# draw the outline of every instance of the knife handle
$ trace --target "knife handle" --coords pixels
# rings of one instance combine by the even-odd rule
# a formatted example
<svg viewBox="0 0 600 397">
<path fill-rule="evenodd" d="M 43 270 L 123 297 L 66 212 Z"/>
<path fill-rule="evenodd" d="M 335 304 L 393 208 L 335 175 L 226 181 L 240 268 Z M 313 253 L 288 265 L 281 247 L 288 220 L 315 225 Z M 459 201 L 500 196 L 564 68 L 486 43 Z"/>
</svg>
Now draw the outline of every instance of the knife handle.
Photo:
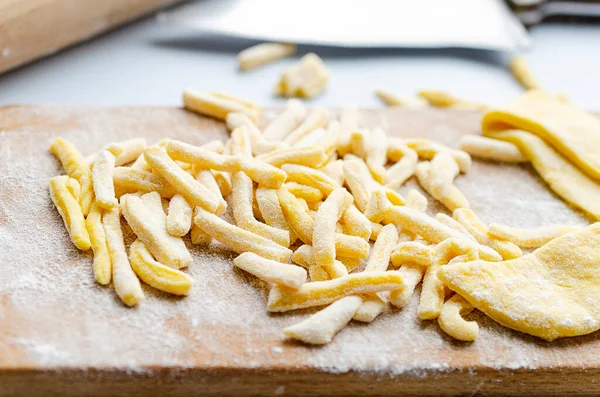
<svg viewBox="0 0 600 397">
<path fill-rule="evenodd" d="M 596 21 L 600 21 L 600 0 L 508 0 L 511 7 L 523 24 L 529 27 L 537 24 L 548 18 L 572 21 L 582 19 L 592 19 Z"/>
</svg>

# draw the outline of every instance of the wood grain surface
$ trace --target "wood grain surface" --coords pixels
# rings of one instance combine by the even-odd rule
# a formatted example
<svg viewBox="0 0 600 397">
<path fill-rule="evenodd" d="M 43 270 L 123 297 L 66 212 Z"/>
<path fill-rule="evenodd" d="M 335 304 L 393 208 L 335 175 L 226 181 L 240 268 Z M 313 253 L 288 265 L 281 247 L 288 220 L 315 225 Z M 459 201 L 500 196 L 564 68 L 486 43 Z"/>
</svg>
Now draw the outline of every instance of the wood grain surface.
<svg viewBox="0 0 600 397">
<path fill-rule="evenodd" d="M 90 38 L 98 34 L 127 22 L 156 9 L 181 1 L 182 0 L 0 0 L 0 73 L 14 68 L 44 56 L 50 55 L 63 48 Z"/>
<path fill-rule="evenodd" d="M 233 255 L 216 242 L 205 248 L 189 245 L 195 261 L 188 271 L 196 282 L 188 298 L 173 298 L 145 286 L 146 299 L 136 309 L 122 306 L 111 287 L 101 287 L 92 280 L 91 256 L 75 250 L 48 195 L 48 179 L 63 171 L 47 149 L 53 137 L 62 136 L 77 145 L 86 156 L 109 142 L 143 136 L 151 143 L 167 136 L 197 144 L 227 135 L 223 124 L 173 108 L 90 108 L 51 106 L 0 108 L 0 396 L 71 396 L 312 395 L 594 395 L 600 393 L 600 341 L 597 334 L 548 343 L 503 327 L 478 312 L 469 316 L 480 323 L 480 336 L 474 344 L 458 343 L 442 334 L 435 322 L 421 321 L 416 318 L 417 296 L 405 310 L 390 309 L 370 325 L 352 323 L 324 347 L 310 347 L 282 340 L 281 329 L 305 317 L 311 310 L 269 315 L 265 308 L 267 286 L 232 266 Z M 472 171 L 456 181 L 484 222 L 500 222 L 516 226 L 535 226 L 556 223 L 587 223 L 586 219 L 552 194 L 528 165 L 507 165 L 475 161 Z M 478 133 L 480 114 L 468 111 L 387 109 L 362 111 L 362 122 L 366 127 L 381 124 L 393 136 L 424 136 L 455 146 L 461 133 Z M 431 205 L 430 213 L 443 210 L 438 205 Z M 128 243 L 133 238 L 123 222 Z"/>
</svg>

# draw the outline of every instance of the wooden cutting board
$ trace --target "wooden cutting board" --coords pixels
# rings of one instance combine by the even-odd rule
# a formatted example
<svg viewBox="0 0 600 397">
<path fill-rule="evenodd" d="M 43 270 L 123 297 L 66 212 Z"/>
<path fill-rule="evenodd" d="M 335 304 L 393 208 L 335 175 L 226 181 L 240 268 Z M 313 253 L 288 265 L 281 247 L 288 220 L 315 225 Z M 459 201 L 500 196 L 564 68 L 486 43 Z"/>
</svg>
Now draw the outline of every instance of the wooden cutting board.
<svg viewBox="0 0 600 397">
<path fill-rule="evenodd" d="M 441 333 L 436 323 L 416 319 L 416 296 L 405 310 L 391 309 L 369 325 L 353 323 L 339 333 L 331 344 L 318 348 L 283 341 L 281 329 L 304 318 L 310 310 L 280 314 L 266 313 L 266 285 L 232 267 L 233 255 L 216 243 L 207 248 L 191 247 L 195 260 L 188 272 L 197 280 L 189 297 L 174 298 L 145 287 L 146 299 L 136 309 L 122 306 L 111 287 L 101 287 L 93 281 L 90 256 L 74 249 L 48 196 L 47 179 L 63 171 L 47 149 L 53 137 L 62 136 L 88 154 L 113 141 L 144 136 L 150 143 L 167 136 L 196 144 L 228 136 L 222 123 L 173 108 L 91 108 L 50 106 L 0 108 L 0 396 L 80 396 L 299 395 L 551 395 L 600 393 L 600 334 L 547 342 L 504 328 L 478 312 L 471 316 L 479 322 L 482 333 L 474 344 L 456 342 Z M 587 223 L 586 219 L 552 194 L 529 166 L 504 165 L 475 161 L 471 172 L 456 181 L 483 220 L 530 227 L 558 223 Z M 424 136 L 455 146 L 461 133 L 478 133 L 480 114 L 465 111 L 388 109 L 362 112 L 364 126 L 383 125 L 393 136 Z M 443 209 L 433 204 L 432 213 Z"/>
</svg>

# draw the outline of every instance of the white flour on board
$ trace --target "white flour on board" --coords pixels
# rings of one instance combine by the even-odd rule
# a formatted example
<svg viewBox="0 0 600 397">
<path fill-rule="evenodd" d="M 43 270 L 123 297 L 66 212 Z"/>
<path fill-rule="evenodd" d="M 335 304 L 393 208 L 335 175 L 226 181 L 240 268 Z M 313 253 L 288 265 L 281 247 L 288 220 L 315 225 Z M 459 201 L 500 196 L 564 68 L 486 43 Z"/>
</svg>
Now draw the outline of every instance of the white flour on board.
<svg viewBox="0 0 600 397">
<path fill-rule="evenodd" d="M 137 308 L 127 308 L 121 304 L 111 287 L 100 287 L 93 279 L 90 254 L 77 251 L 70 242 L 59 216 L 50 201 L 47 189 L 48 178 L 63 171 L 46 149 L 52 138 L 59 135 L 74 142 L 86 155 L 112 141 L 143 136 L 151 143 L 167 135 L 193 143 L 224 136 L 223 128 L 208 121 L 201 134 L 197 120 L 173 109 L 79 109 L 47 106 L 26 110 L 14 109 L 13 118 L 21 111 L 43 120 L 48 129 L 35 125 L 0 131 L 0 246 L 0 319 L 3 329 L 0 339 L 0 365 L 38 365 L 44 367 L 122 368 L 134 373 L 149 371 L 152 366 L 175 368 L 224 366 L 235 368 L 289 369 L 304 367 L 335 373 L 353 371 L 391 376 L 405 374 L 421 377 L 433 373 L 458 370 L 470 373 L 473 369 L 460 367 L 467 361 L 478 367 L 498 369 L 531 369 L 552 362 L 559 366 L 593 358 L 594 336 L 556 342 L 552 345 L 504 328 L 479 313 L 471 316 L 480 322 L 481 334 L 476 343 L 464 344 L 453 341 L 441 333 L 435 322 L 420 321 L 416 316 L 416 298 L 403 310 L 390 309 L 369 325 L 354 323 L 339 333 L 331 344 L 317 348 L 282 341 L 281 330 L 312 311 L 269 315 L 266 310 L 267 285 L 232 267 L 233 255 L 217 243 L 206 249 L 189 245 L 195 259 L 188 271 L 196 282 L 188 298 L 174 298 L 145 286 L 146 299 Z M 475 162 L 472 173 L 458 178 L 457 183 L 484 222 L 499 222 L 519 227 L 566 223 L 585 224 L 585 219 L 559 200 L 525 167 Z M 426 129 L 419 124 L 421 117 L 406 113 L 406 122 L 401 125 L 387 124 L 392 133 L 408 136 L 423 135 L 455 145 L 461 126 L 451 125 L 443 112 L 428 114 L 438 127 Z M 476 116 L 466 113 L 466 130 L 476 125 Z M 383 113 L 372 113 L 363 122 L 380 121 Z M 431 201 L 433 212 L 441 209 Z"/>
</svg>

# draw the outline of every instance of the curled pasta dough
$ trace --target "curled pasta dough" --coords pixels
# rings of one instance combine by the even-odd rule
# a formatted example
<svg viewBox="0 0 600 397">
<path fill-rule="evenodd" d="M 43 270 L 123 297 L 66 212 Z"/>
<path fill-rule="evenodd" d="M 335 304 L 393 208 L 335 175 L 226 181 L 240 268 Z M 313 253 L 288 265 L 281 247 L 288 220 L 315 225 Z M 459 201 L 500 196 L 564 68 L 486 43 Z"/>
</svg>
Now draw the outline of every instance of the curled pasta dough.
<svg viewBox="0 0 600 397">
<path fill-rule="evenodd" d="M 279 82 L 275 88 L 275 93 L 281 96 L 289 97 L 296 96 L 304 98 L 310 98 L 320 93 L 326 88 L 329 77 L 329 71 L 320 57 L 313 53 L 309 53 L 302 57 L 298 63 L 285 70 L 282 74 Z"/>
<path fill-rule="evenodd" d="M 188 295 L 193 285 L 193 279 L 186 274 L 180 271 L 164 265 L 156 261 L 143 242 L 138 239 L 131 245 L 129 257 L 132 269 L 139 278 L 147 284 L 162 291 L 176 295 Z"/>
<path fill-rule="evenodd" d="M 330 342 L 335 334 L 348 324 L 362 303 L 362 299 L 357 296 L 349 296 L 340 299 L 301 322 L 285 328 L 283 332 L 286 337 L 298 340 L 310 344 L 325 344 Z"/>
<path fill-rule="evenodd" d="M 410 99 L 401 97 L 386 90 L 379 89 L 374 92 L 378 98 L 388 106 L 394 106 L 411 108 L 415 109 L 427 107 L 427 101 L 421 98 Z"/>
<path fill-rule="evenodd" d="M 477 337 L 479 333 L 479 327 L 476 321 L 466 321 L 463 317 L 472 311 L 475 308 L 466 300 L 461 296 L 455 293 L 449 300 L 445 302 L 438 318 L 438 324 L 443 331 L 455 339 L 463 341 L 474 341 Z"/>
</svg>

